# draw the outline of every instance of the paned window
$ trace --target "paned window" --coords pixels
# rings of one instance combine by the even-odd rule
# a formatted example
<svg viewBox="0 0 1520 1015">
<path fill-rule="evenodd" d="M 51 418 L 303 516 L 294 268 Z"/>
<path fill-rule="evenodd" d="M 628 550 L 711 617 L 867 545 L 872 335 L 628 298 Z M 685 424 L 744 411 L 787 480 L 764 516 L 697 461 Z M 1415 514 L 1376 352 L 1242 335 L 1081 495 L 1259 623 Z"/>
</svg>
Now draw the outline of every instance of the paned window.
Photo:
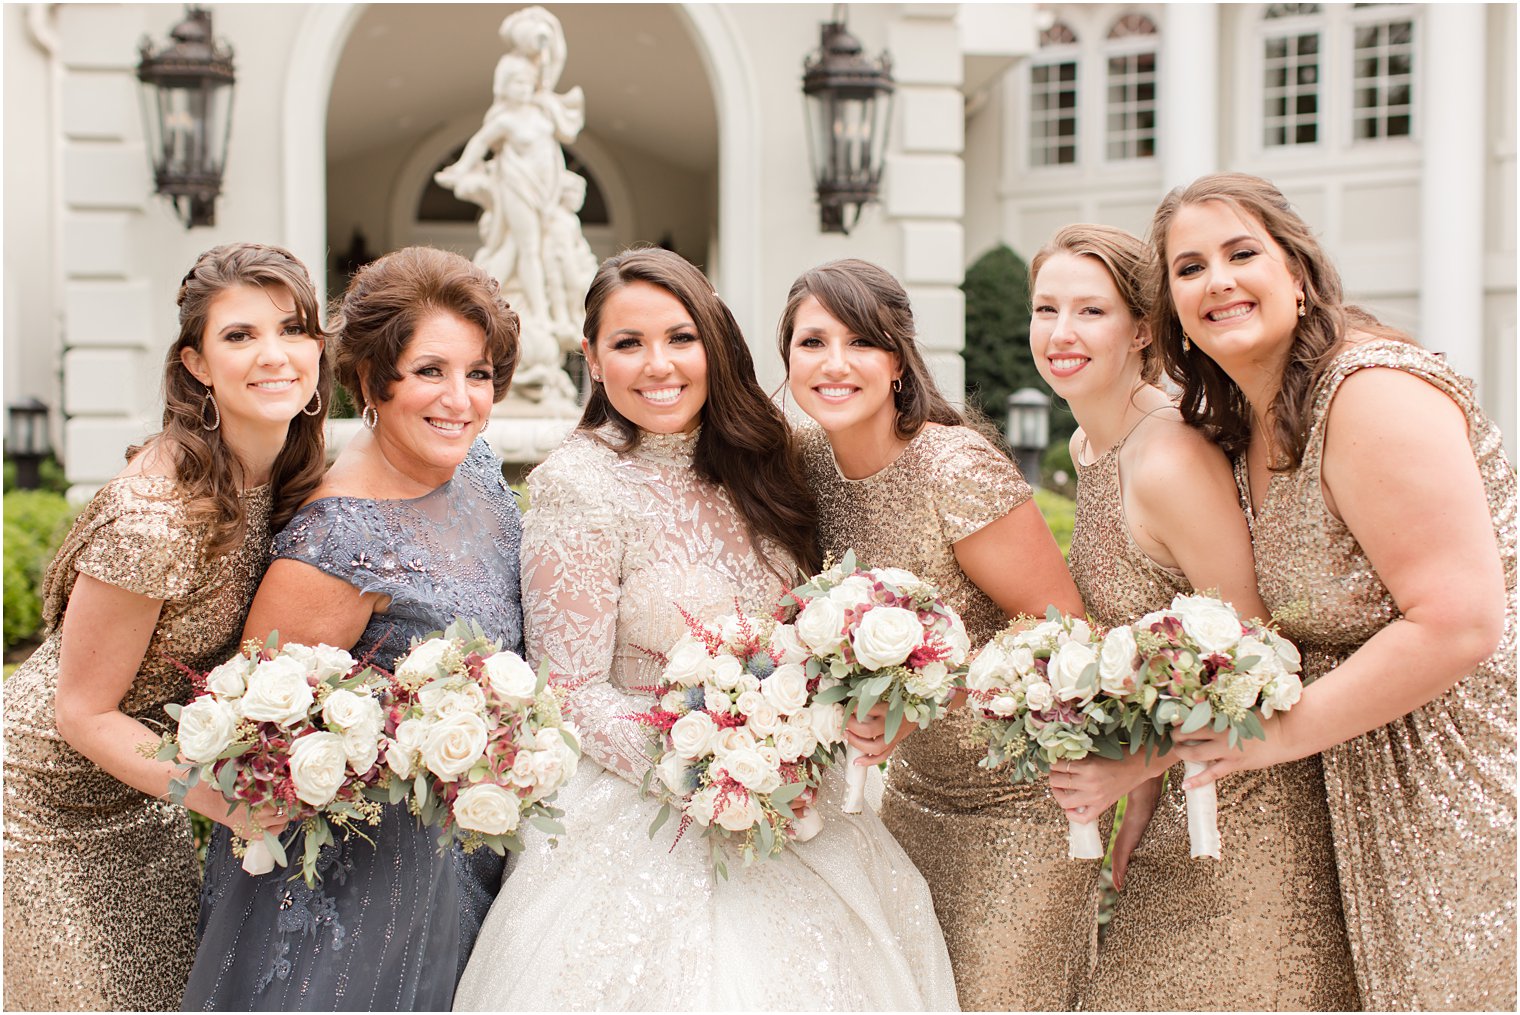
<svg viewBox="0 0 1520 1015">
<path fill-rule="evenodd" d="M 1353 74 L 1352 137 L 1355 142 L 1391 137 L 1404 137 L 1412 135 L 1413 95 L 1414 23 L 1408 19 L 1357 24 L 1353 29 Z"/>
<path fill-rule="evenodd" d="M 1154 157 L 1156 153 L 1156 88 L 1157 28 L 1150 18 L 1139 14 L 1129 14 L 1120 18 L 1110 30 L 1106 62 L 1107 84 L 1106 155 L 1110 161 Z"/>
<path fill-rule="evenodd" d="M 1030 87 L 1030 162 L 1035 166 L 1072 164 L 1077 161 L 1078 103 L 1078 76 L 1077 37 L 1065 23 L 1057 22 L 1041 34 L 1041 50 L 1050 50 L 1032 65 Z"/>
<path fill-rule="evenodd" d="M 1265 15 L 1269 22 L 1278 19 L 1303 23 L 1301 28 L 1289 23 L 1281 27 L 1269 26 L 1263 42 L 1263 143 L 1267 148 L 1317 143 L 1321 138 L 1321 28 L 1311 16 L 1319 13 L 1318 4 L 1275 4 L 1269 6 Z"/>
</svg>

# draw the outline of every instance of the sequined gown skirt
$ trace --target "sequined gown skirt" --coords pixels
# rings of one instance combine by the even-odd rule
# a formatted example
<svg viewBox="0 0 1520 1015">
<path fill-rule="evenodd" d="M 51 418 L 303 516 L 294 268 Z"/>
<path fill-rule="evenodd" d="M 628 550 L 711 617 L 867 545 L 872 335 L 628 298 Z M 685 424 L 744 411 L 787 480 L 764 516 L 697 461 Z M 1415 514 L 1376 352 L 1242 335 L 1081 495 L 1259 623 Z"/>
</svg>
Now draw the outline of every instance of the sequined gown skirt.
<svg viewBox="0 0 1520 1015">
<path fill-rule="evenodd" d="M 148 797 L 115 779 L 68 746 L 57 734 L 52 721 L 52 675 L 57 669 L 59 638 L 55 633 L 5 683 L 4 861 L 4 1007 L 9 1010 L 161 1010 L 178 1008 L 194 949 L 194 931 L 200 875 L 184 809 Z"/>
<path fill-rule="evenodd" d="M 1070 1010 L 1075 1004 L 1077 987 L 1088 974 L 1095 954 L 1100 861 L 1068 858 L 1068 821 L 1043 782 L 1012 786 L 1005 775 L 976 767 L 986 749 L 971 738 L 975 720 L 967 709 L 955 709 L 924 731 L 913 732 L 898 748 L 888 768 L 881 817 L 928 882 L 951 957 L 960 1001 L 965 1010 Z M 1101 823 L 1106 842 L 1109 818 Z"/>
<path fill-rule="evenodd" d="M 505 1011 L 546 1010 L 956 1010 L 956 997 L 948 958 L 923 880 L 872 812 L 848 816 L 839 811 L 843 780 L 829 775 L 818 803 L 824 830 L 772 860 L 747 867 L 730 855 L 727 881 L 712 874 L 707 841 L 694 826 L 678 839 L 674 819 L 651 836 L 648 829 L 660 806 L 632 784 L 585 758 L 556 803 L 564 808 L 567 831 L 555 846 L 534 830 L 490 912 L 455 997 L 456 1010 Z"/>
<path fill-rule="evenodd" d="M 1490 660 L 1438 699 L 1385 726 L 1329 750 L 1324 755 L 1326 785 L 1346 915 L 1363 1000 L 1369 1010 L 1515 1010 L 1516 1002 L 1515 616 L 1512 605 L 1505 640 Z M 1346 654 L 1311 650 L 1305 652 L 1305 672 L 1322 673 Z"/>
<path fill-rule="evenodd" d="M 1171 782 L 1130 862 L 1125 884 L 1103 938 L 1094 975 L 1082 991 L 1080 1007 L 1085 1010 L 1353 1010 L 1360 1007 L 1342 912 L 1320 761 L 1317 756 L 1263 770 L 1235 773 L 1217 782 L 1221 859 L 1190 859 L 1181 765 L 1169 771 Z"/>
</svg>

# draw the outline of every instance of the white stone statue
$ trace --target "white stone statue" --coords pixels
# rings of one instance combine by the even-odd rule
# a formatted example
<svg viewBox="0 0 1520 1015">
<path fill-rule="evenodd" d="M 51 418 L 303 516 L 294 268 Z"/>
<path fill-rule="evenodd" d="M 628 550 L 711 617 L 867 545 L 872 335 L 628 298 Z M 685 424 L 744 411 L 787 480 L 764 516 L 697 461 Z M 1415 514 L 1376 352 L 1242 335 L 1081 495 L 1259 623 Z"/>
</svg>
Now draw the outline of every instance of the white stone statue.
<svg viewBox="0 0 1520 1015">
<path fill-rule="evenodd" d="M 529 7 L 506 17 L 498 31 L 508 50 L 499 60 L 493 76 L 494 102 L 455 163 L 435 174 L 439 183 L 484 209 L 479 224 L 481 244 L 473 259 L 501 282 L 504 294 L 522 319 L 521 354 L 505 410 L 553 416 L 577 414 L 574 386 L 560 367 L 562 351 L 579 347 L 582 299 L 590 279 L 583 265 L 568 273 L 563 266 L 579 256 L 574 240 L 586 245 L 575 211 L 584 199 L 584 181 L 567 170 L 560 144 L 574 141 L 584 124 L 584 94 L 578 86 L 560 95 L 554 92 L 566 58 L 566 42 L 560 22 L 542 7 Z M 578 199 L 567 177 L 579 180 Z"/>
</svg>

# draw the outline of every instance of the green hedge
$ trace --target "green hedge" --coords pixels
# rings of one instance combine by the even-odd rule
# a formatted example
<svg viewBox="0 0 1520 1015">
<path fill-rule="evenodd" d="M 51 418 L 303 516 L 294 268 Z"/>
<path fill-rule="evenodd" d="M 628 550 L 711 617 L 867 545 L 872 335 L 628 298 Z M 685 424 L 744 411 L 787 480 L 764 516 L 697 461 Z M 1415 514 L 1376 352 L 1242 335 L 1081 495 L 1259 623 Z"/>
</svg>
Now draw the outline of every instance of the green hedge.
<svg viewBox="0 0 1520 1015">
<path fill-rule="evenodd" d="M 1042 488 L 1035 491 L 1034 499 L 1064 556 L 1068 551 L 1074 522 L 1075 505 L 1073 501 L 1053 491 Z"/>
<path fill-rule="evenodd" d="M 3 635 L 6 648 L 37 635 L 41 621 L 41 584 L 47 567 L 72 521 L 74 511 L 61 494 L 41 490 L 15 490 L 3 494 L 4 530 L 4 602 Z"/>
</svg>

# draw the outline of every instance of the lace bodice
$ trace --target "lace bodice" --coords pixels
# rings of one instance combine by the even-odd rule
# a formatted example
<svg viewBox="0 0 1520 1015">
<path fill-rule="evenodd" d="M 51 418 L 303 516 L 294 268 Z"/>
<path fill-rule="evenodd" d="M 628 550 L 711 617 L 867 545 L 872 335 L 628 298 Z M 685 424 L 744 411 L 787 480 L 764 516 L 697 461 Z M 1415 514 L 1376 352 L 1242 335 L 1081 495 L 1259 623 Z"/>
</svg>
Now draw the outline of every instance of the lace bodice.
<svg viewBox="0 0 1520 1015">
<path fill-rule="evenodd" d="M 391 598 L 385 613 L 375 613 L 351 651 L 361 659 L 380 645 L 375 662 L 390 669 L 407 651 L 411 640 L 446 627 L 456 616 L 474 620 L 506 649 L 521 651 L 522 620 L 516 591 L 519 569 L 520 519 L 515 500 L 502 477 L 500 461 L 484 441 L 477 441 L 450 481 L 422 497 L 402 500 L 375 500 L 353 497 L 326 497 L 305 505 L 275 538 L 275 557 L 302 561 L 363 591 L 381 593 Z"/>
<path fill-rule="evenodd" d="M 535 666 L 547 658 L 552 679 L 572 689 L 566 711 L 581 730 L 584 751 L 599 764 L 636 783 L 648 764 L 649 731 L 626 717 L 645 708 L 662 667 L 653 654 L 666 651 L 686 630 L 679 610 L 710 618 L 733 609 L 736 598 L 746 611 L 769 613 L 782 589 L 781 581 L 762 559 L 762 553 L 790 578 L 796 567 L 783 551 L 768 542 L 756 547 L 726 491 L 700 477 L 691 465 L 698 434 L 643 435 L 638 448 L 620 455 L 588 432 L 578 431 L 529 475 L 530 508 L 524 518 L 522 595 L 528 659 Z M 615 440 L 613 430 L 599 435 Z"/>
</svg>

